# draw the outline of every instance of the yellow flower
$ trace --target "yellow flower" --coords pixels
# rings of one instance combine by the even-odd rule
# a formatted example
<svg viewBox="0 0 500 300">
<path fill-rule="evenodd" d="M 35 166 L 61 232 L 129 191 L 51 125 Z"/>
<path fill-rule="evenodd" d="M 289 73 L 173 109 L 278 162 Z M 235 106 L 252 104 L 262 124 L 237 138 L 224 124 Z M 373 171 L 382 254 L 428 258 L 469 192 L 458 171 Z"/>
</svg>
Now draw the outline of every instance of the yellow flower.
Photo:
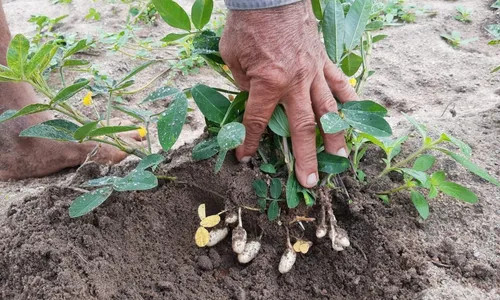
<svg viewBox="0 0 500 300">
<path fill-rule="evenodd" d="M 229 69 L 227 65 L 223 65 L 225 66 L 222 66 L 222 69 L 227 72 L 229 71 Z"/>
<path fill-rule="evenodd" d="M 88 106 L 92 105 L 92 93 L 90 90 L 84 97 L 82 101 L 84 106 Z"/>
<path fill-rule="evenodd" d="M 142 138 L 146 136 L 147 135 L 147 131 L 145 127 L 141 126 L 139 126 L 141 127 L 137 129 L 137 131 L 140 137 Z"/>
<path fill-rule="evenodd" d="M 349 82 L 352 87 L 355 87 L 357 83 L 357 82 L 356 78 L 351 78 L 350 77 Z"/>
</svg>

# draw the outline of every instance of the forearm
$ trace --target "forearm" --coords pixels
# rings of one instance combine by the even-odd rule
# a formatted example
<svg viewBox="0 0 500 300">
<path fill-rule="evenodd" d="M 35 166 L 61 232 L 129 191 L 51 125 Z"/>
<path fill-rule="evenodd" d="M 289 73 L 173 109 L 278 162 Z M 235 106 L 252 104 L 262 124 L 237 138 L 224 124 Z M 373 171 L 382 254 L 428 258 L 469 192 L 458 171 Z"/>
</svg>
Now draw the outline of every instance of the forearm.
<svg viewBox="0 0 500 300">
<path fill-rule="evenodd" d="M 287 5 L 302 1 L 304 0 L 225 0 L 226 7 L 231 10 L 245 10 L 262 9 L 275 7 Z"/>
</svg>

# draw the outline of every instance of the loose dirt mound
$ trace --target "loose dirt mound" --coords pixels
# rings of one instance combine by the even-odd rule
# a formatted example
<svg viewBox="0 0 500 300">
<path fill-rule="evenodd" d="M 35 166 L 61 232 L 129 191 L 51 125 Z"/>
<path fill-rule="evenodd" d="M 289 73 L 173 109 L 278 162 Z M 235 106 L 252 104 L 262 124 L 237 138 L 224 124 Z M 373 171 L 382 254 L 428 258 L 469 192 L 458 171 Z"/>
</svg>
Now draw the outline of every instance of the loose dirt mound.
<svg viewBox="0 0 500 300">
<path fill-rule="evenodd" d="M 71 189 L 51 186 L 37 196 L 26 198 L 23 203 L 15 203 L 9 208 L 0 236 L 0 280 L 3 299 L 193 299 L 202 297 L 208 299 L 413 299 L 430 284 L 428 270 L 430 258 L 428 251 L 444 257 L 454 251 L 452 244 L 442 247 L 434 247 L 417 236 L 423 225 L 416 220 L 414 209 L 408 199 L 397 199 L 390 208 L 368 195 L 360 192 L 356 183 L 344 178 L 354 203 L 350 205 L 335 197 L 334 204 L 340 227 L 346 228 L 354 247 L 339 253 L 332 251 L 328 239 L 316 241 L 312 227 L 304 234 L 315 243 L 310 252 L 300 257 L 291 273 L 283 276 L 276 270 L 285 242 L 283 227 L 267 221 L 259 212 L 244 211 L 244 224 L 250 236 L 255 237 L 264 231 L 262 250 L 256 259 L 248 265 L 240 265 L 232 252 L 229 238 L 211 249 L 199 249 L 194 244 L 193 235 L 198 225 L 196 207 L 201 203 L 206 203 L 209 214 L 240 205 L 256 206 L 251 184 L 258 173 L 249 167 L 228 162 L 219 175 L 213 176 L 213 162 L 196 163 L 186 162 L 168 172 L 179 178 L 177 182 L 166 182 L 152 192 L 118 193 L 91 214 L 79 219 L 70 219 L 67 212 L 70 201 L 79 194 Z M 474 270 L 485 288 L 492 289 L 495 284 L 495 272 L 487 265 L 480 270 Z M 451 261 L 447 268 L 458 266 L 459 262 Z M 367 156 L 377 160 L 378 152 Z M 455 268 L 453 273 L 458 276 L 461 269 Z M 118 168 L 114 171 L 123 172 L 126 168 Z M 85 172 L 96 173 L 91 167 Z"/>
</svg>

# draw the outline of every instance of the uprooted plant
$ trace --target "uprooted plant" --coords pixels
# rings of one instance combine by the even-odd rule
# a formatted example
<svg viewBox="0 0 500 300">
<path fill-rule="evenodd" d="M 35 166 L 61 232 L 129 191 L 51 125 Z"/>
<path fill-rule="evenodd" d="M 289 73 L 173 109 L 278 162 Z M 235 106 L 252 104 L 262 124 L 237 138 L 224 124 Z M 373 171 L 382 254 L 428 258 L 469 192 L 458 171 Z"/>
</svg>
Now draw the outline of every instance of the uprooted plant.
<svg viewBox="0 0 500 300">
<path fill-rule="evenodd" d="M 257 208 L 237 204 L 237 211 L 226 211 L 206 217 L 204 205 L 197 210 L 201 220 L 194 242 L 200 247 L 214 246 L 228 235 L 232 227 L 233 249 L 240 263 L 248 263 L 258 255 L 261 238 L 249 239 L 244 228 L 243 213 L 265 212 L 269 220 L 277 222 L 284 228 L 286 244 L 279 268 L 280 272 L 285 273 L 291 270 L 299 253 L 306 254 L 313 243 L 303 235 L 305 226 L 315 227 L 318 240 L 328 235 L 334 250 L 340 251 L 351 245 L 346 231 L 339 227 L 332 206 L 332 191 L 339 191 L 345 201 L 352 200 L 339 175 L 348 170 L 360 182 L 371 188 L 374 182 L 391 172 L 403 173 L 404 185 L 385 191 L 372 191 L 385 202 L 389 202 L 389 196 L 400 191 L 408 191 L 419 214 L 424 219 L 428 217 L 429 206 L 424 194 L 431 200 L 440 192 L 471 203 L 476 202 L 478 198 L 467 188 L 446 180 L 444 172 L 438 170 L 430 175 L 426 173 L 434 165 L 436 157 L 431 154 L 437 150 L 457 161 L 473 173 L 496 185 L 500 183 L 485 171 L 470 161 L 471 148 L 447 133 L 434 140 L 429 136 L 425 127 L 408 116 L 408 119 L 422 135 L 423 146 L 404 158 L 399 158 L 401 147 L 408 137 L 391 139 L 392 129 L 385 119 L 388 110 L 373 101 L 365 100 L 338 104 L 339 112 L 322 115 L 319 123 L 325 133 L 345 132 L 346 141 L 351 153 L 350 159 L 326 153 L 318 125 L 317 132 L 317 156 L 320 181 L 316 188 L 308 189 L 301 187 L 295 176 L 289 126 L 285 111 L 280 105 L 276 108 L 258 149 L 258 158 L 254 161 L 262 172 L 262 177 L 253 183 Z M 55 93 L 47 85 L 43 75 L 49 63 L 60 49 L 52 43 L 48 43 L 35 53 L 29 53 L 29 43 L 23 36 L 17 35 L 11 43 L 7 57 L 8 67 L 0 66 L 0 81 L 28 82 L 49 99 L 49 104 L 34 104 L 17 111 L 6 111 L 0 117 L 0 122 L 36 112 L 54 110 L 73 120 L 60 119 L 45 122 L 24 130 L 20 135 L 72 142 L 96 141 L 109 144 L 142 158 L 137 167 L 124 178 L 110 176 L 91 180 L 85 184 L 84 188 L 97 188 L 78 197 L 70 206 L 70 216 L 75 217 L 88 213 L 104 202 L 115 191 L 147 190 L 158 186 L 158 178 L 176 179 L 157 172 L 164 159 L 160 154 L 152 154 L 150 147 L 138 148 L 123 141 L 116 133 L 137 130 L 144 134 L 150 146 L 149 126 L 157 124 L 159 142 L 165 151 L 170 149 L 181 132 L 188 110 L 187 97 L 191 96 L 205 117 L 207 126 L 207 139 L 193 147 L 192 157 L 196 161 L 208 159 L 216 155 L 215 172 L 220 170 L 229 151 L 241 145 L 245 138 L 245 127 L 241 124 L 248 92 L 238 90 L 230 72 L 219 54 L 219 35 L 204 28 L 210 20 L 213 8 L 212 0 L 196 0 L 192 7 L 191 17 L 173 0 L 153 0 L 156 10 L 168 24 L 184 32 L 168 34 L 164 39 L 170 41 L 191 38 L 195 53 L 206 59 L 206 63 L 235 87 L 231 90 L 215 88 L 200 84 L 185 90 L 165 86 L 150 94 L 142 103 L 146 104 L 171 97 L 171 101 L 167 109 L 161 113 L 115 104 L 113 98 L 135 83 L 133 77 L 153 62 L 141 65 L 119 80 L 106 79 L 101 89 L 107 96 L 105 114 L 96 113 L 96 118 L 88 119 L 66 101 L 90 85 L 87 79 L 79 80 Z M 350 79 L 360 95 L 367 79 L 373 74 L 369 66 L 369 58 L 374 43 L 384 39 L 385 35 L 372 35 L 372 31 L 382 28 L 376 18 L 371 0 L 357 0 L 350 4 L 336 0 L 328 1 L 312 0 L 313 10 L 319 22 L 328 55 Z M 362 171 L 362 159 L 369 146 L 379 147 L 386 155 L 384 169 L 373 179 Z M 135 119 L 144 126 L 112 126 L 109 122 L 110 113 L 114 108 Z M 312 206 L 318 205 L 321 211 L 317 217 L 296 213 L 299 205 L 305 205 L 305 211 L 312 212 Z M 85 41 L 79 47 L 62 54 L 62 63 L 89 43 Z M 460 154 L 442 146 L 446 144 L 458 146 Z M 92 94 L 83 98 L 84 105 L 92 105 Z M 221 222 L 220 214 L 225 214 L 225 222 Z M 286 206 L 287 214 L 280 213 Z M 291 238 L 296 240 L 292 245 Z"/>
<path fill-rule="evenodd" d="M 373 192 L 387 203 L 391 194 L 401 191 L 409 191 L 414 205 L 422 218 L 428 218 L 428 203 L 421 191 L 428 190 L 428 199 L 436 197 L 439 191 L 467 202 L 477 202 L 477 197 L 467 188 L 446 180 L 442 171 L 436 171 L 430 176 L 424 172 L 433 166 L 436 158 L 427 152 L 435 150 L 445 153 L 479 176 L 497 185 L 498 181 L 469 161 L 470 147 L 450 135 L 443 134 L 436 141 L 428 136 L 425 127 L 408 116 L 408 120 L 422 133 L 424 145 L 415 152 L 393 164 L 407 138 L 390 139 L 392 132 L 390 126 L 385 120 L 387 109 L 372 101 L 366 100 L 339 104 L 339 113 L 327 113 L 319 119 L 324 133 L 337 133 L 344 130 L 352 155 L 350 159 L 325 153 L 319 125 L 317 129 L 317 151 L 318 169 L 322 173 L 319 185 L 311 190 L 301 187 L 294 175 L 294 157 L 292 151 L 288 120 L 283 107 L 279 106 L 275 109 L 259 147 L 257 163 L 265 179 L 258 179 L 253 184 L 257 198 L 258 210 L 266 213 L 269 221 L 280 221 L 286 231 L 286 247 L 279 268 L 282 273 L 288 272 L 296 261 L 296 253 L 306 253 L 313 243 L 288 231 L 304 229 L 304 223 L 315 223 L 317 219 L 294 214 L 292 210 L 285 216 L 280 213 L 283 206 L 292 209 L 297 208 L 302 203 L 309 207 L 320 204 L 321 210 L 316 227 L 316 238 L 322 238 L 328 234 L 334 250 L 341 251 L 350 245 L 346 231 L 338 227 L 330 197 L 330 190 L 339 189 L 348 198 L 348 193 L 338 175 L 350 168 L 358 180 L 368 184 L 392 172 L 403 173 L 405 184 L 387 191 Z M 374 43 L 383 39 L 385 35 L 372 36 L 371 30 L 381 29 L 372 13 L 372 1 L 358 0 L 351 5 L 335 1 L 322 2 L 312 1 L 314 12 L 320 23 L 328 55 L 350 78 L 359 94 L 366 79 L 374 73 L 369 70 L 369 57 Z M 245 138 L 245 127 L 241 123 L 248 95 L 245 91 L 216 89 L 200 84 L 190 89 L 193 98 L 206 120 L 208 136 L 193 148 L 192 156 L 195 161 L 207 159 L 217 155 L 215 162 L 215 173 L 219 172 L 229 151 L 241 145 Z M 249 262 L 248 257 L 255 257 L 260 248 L 259 240 L 247 244 L 248 248 L 243 246 L 247 236 L 242 224 L 241 209 L 252 211 L 257 209 L 239 205 L 237 218 L 233 212 L 228 215 L 225 224 L 220 224 L 215 232 L 227 233 L 226 228 L 237 221 L 238 225 L 233 229 L 233 249 L 242 264 Z M 212 68 L 234 85 L 233 80 L 218 51 L 219 36 L 209 31 L 203 31 L 194 36 L 195 51 L 203 57 Z M 170 38 L 180 38 L 192 34 L 188 15 L 174 1 L 154 1 L 163 19 L 172 26 L 188 31 L 184 33 L 169 34 Z M 368 181 L 359 164 L 370 145 L 379 146 L 386 154 L 385 167 L 377 177 Z M 213 239 L 202 228 L 196 234 L 197 246 L 214 246 Z M 459 147 L 463 156 L 440 146 L 444 143 L 450 143 Z M 207 12 L 203 16 L 208 20 L 210 13 L 210 1 L 204 1 Z M 183 12 L 173 16 L 165 13 L 174 9 Z M 199 31 L 202 27 L 193 16 L 193 22 Z M 290 241 L 290 236 L 297 236 L 293 247 Z M 252 253 L 241 258 L 242 253 Z M 406 166 L 413 162 L 413 167 Z"/>
</svg>

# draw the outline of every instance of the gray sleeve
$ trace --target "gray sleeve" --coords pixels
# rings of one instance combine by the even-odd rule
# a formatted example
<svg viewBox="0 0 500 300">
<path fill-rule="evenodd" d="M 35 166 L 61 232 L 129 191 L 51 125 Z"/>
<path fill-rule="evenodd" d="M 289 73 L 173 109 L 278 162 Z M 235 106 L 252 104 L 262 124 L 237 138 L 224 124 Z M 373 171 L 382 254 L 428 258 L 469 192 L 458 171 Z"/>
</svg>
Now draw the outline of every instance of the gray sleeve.
<svg viewBox="0 0 500 300">
<path fill-rule="evenodd" d="M 282 6 L 302 1 L 303 0 L 225 0 L 226 7 L 231 10 L 245 10 L 262 9 L 275 7 Z"/>
</svg>

